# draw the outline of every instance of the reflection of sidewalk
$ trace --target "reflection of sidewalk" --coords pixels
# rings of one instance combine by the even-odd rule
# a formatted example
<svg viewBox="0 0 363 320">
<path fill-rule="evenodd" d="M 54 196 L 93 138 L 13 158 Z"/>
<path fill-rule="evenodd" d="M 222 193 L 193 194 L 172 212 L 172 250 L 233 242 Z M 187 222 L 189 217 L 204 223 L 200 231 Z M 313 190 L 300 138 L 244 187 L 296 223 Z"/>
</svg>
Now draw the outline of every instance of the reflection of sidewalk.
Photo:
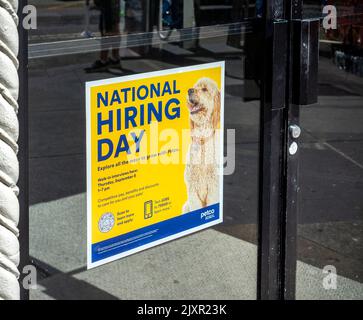
<svg viewBox="0 0 363 320">
<path fill-rule="evenodd" d="M 211 229 L 162 245 L 89 271 L 85 270 L 86 222 L 85 215 L 79 216 L 79 208 L 85 207 L 85 195 L 83 194 L 33 206 L 31 210 L 31 230 L 30 228 L 32 254 L 37 260 L 46 261 L 52 266 L 57 266 L 57 271 L 44 265 L 42 267 L 49 277 L 40 281 L 38 290 L 31 292 L 31 299 L 256 299 L 257 246 Z M 322 270 L 298 261 L 297 280 L 297 299 L 363 299 L 363 284 L 338 276 L 337 290 L 324 290 Z M 39 224 L 44 226 L 43 232 L 39 234 Z M 52 227 L 46 228 L 51 223 Z"/>
<path fill-rule="evenodd" d="M 308 107 L 301 108 L 301 116 L 300 123 L 303 130 L 300 162 L 301 202 L 299 221 L 299 236 L 300 242 L 298 256 L 305 262 L 321 268 L 325 265 L 334 265 L 340 273 L 354 280 L 363 281 L 363 237 L 362 203 L 363 135 L 363 79 L 338 69 L 329 58 L 320 57 L 319 66 L 319 103 Z"/>
<path fill-rule="evenodd" d="M 48 41 L 56 41 L 68 39 L 79 38 L 85 27 L 85 9 L 84 1 L 66 2 L 52 1 L 45 4 L 40 1 L 39 3 L 35 3 L 37 10 L 37 30 L 29 30 L 29 39 L 30 43 Z M 95 10 L 89 10 L 89 27 L 92 32 L 98 32 L 99 15 L 99 11 Z"/>
</svg>

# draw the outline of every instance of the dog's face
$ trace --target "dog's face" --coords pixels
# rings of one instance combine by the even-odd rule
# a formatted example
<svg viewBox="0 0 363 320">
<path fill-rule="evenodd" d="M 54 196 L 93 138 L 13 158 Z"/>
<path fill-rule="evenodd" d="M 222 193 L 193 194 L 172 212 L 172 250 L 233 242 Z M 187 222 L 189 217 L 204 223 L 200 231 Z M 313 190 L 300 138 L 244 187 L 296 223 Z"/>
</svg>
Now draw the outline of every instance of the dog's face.
<svg viewBox="0 0 363 320">
<path fill-rule="evenodd" d="M 189 109 L 190 115 L 190 119 L 193 125 L 201 126 L 206 127 L 212 127 L 216 128 L 218 124 L 219 120 L 220 108 L 220 93 L 217 84 L 212 80 L 208 78 L 201 78 L 194 86 L 188 90 L 187 104 Z"/>
</svg>

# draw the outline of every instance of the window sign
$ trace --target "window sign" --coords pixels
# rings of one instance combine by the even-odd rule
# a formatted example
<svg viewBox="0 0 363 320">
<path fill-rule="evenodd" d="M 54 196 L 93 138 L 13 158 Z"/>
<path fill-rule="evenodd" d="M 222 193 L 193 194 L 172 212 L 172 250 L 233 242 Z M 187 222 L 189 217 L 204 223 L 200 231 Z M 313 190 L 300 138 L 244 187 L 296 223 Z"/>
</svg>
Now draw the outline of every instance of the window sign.
<svg viewBox="0 0 363 320">
<path fill-rule="evenodd" d="M 212 63 L 90 82 L 86 83 L 87 140 L 87 160 L 88 268 L 94 267 L 217 224 L 222 222 L 223 180 L 223 125 L 224 103 L 224 62 Z"/>
</svg>

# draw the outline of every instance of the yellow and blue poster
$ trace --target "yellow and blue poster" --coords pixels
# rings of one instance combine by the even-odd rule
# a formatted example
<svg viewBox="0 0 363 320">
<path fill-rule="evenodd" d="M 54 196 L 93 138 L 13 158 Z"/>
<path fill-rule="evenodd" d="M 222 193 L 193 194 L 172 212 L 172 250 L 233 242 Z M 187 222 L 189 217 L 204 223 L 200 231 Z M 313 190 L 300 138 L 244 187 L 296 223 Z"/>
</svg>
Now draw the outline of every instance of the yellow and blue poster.
<svg viewBox="0 0 363 320">
<path fill-rule="evenodd" d="M 87 224 L 88 268 L 92 268 L 171 240 L 223 222 L 223 132 L 224 98 L 224 61 L 96 81 L 86 82 L 87 152 Z"/>
</svg>

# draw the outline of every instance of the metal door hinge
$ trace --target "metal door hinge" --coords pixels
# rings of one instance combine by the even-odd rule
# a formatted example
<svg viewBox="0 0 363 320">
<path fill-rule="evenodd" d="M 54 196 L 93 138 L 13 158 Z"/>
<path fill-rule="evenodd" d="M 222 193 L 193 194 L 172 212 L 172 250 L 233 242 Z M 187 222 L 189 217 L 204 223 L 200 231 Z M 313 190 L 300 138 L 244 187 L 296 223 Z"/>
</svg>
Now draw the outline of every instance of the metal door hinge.
<svg viewBox="0 0 363 320">
<path fill-rule="evenodd" d="M 318 91 L 318 71 L 319 49 L 319 35 L 320 19 L 307 19 L 305 20 L 293 20 L 292 23 L 292 74 L 292 103 L 298 105 L 307 105 L 317 103 Z"/>
</svg>

